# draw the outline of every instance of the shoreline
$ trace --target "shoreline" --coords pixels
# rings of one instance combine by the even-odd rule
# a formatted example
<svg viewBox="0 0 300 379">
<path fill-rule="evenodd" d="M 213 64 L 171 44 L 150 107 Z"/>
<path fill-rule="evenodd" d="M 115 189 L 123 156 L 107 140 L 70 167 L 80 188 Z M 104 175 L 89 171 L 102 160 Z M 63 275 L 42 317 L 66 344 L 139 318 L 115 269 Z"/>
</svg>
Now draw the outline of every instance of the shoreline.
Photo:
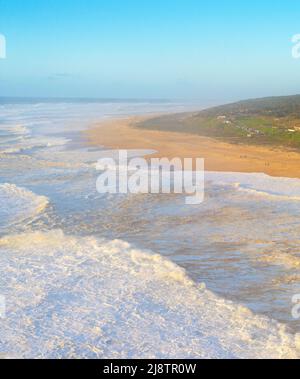
<svg viewBox="0 0 300 379">
<path fill-rule="evenodd" d="M 84 132 L 84 141 L 88 146 L 97 147 L 101 146 L 109 149 L 148 150 L 156 151 L 155 153 L 147 156 L 147 159 L 154 158 L 164 158 L 172 159 L 176 157 L 183 159 L 186 158 L 205 158 L 205 171 L 228 172 L 257 173 L 264 173 L 271 176 L 277 177 L 300 178 L 300 153 L 282 148 L 253 145 L 243 145 L 230 143 L 207 137 L 180 132 L 149 130 L 142 129 L 135 126 L 140 122 L 156 116 L 155 115 L 130 117 L 118 119 L 106 120 L 93 125 Z"/>
</svg>

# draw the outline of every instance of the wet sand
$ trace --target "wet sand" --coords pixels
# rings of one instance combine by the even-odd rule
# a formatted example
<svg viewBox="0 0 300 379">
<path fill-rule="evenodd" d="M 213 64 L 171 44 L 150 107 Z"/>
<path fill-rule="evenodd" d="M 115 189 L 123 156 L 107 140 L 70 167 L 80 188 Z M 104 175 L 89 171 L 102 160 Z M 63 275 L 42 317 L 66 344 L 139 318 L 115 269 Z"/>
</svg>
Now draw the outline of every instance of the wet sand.
<svg viewBox="0 0 300 379">
<path fill-rule="evenodd" d="M 258 173 L 265 173 L 272 176 L 300 178 L 300 153 L 295 151 L 288 150 L 272 147 L 248 145 L 243 145 L 223 142 L 216 139 L 209 138 L 196 135 L 183 133 L 146 130 L 137 127 L 136 124 L 147 118 L 135 117 L 110 120 L 93 125 L 90 129 L 85 132 L 84 139 L 91 146 L 102 146 L 113 149 L 137 149 L 154 150 L 157 152 L 149 157 L 165 157 L 171 159 L 177 157 L 182 159 L 187 158 L 205 158 L 205 169 L 208 171 L 216 171 Z"/>
</svg>

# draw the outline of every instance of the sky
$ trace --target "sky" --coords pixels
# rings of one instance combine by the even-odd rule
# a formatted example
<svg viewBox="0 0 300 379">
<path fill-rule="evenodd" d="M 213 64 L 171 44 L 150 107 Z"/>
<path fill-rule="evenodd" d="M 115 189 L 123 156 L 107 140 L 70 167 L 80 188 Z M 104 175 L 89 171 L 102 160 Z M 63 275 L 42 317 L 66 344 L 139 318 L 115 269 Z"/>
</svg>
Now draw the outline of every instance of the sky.
<svg viewBox="0 0 300 379">
<path fill-rule="evenodd" d="M 5 36 L 7 47 L 7 59 L 0 59 L 0 96 L 140 98 L 167 98 L 224 102 L 254 97 L 285 95 L 300 93 L 300 59 L 292 59 L 292 36 L 300 33 L 300 2 L 293 0 L 236 1 L 232 0 L 50 0 L 0 0 L 0 34 Z"/>
</svg>

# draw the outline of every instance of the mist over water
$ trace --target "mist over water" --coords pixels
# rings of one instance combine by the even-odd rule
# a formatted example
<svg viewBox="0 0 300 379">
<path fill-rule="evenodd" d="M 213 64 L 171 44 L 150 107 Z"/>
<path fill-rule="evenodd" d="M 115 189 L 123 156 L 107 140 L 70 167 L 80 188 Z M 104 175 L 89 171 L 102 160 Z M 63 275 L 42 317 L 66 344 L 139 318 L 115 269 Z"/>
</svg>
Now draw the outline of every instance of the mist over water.
<svg viewBox="0 0 300 379">
<path fill-rule="evenodd" d="M 294 357 L 298 355 L 300 322 L 291 317 L 292 297 L 300 292 L 299 243 L 300 180 L 269 177 L 263 174 L 206 173 L 206 190 L 204 203 L 194 206 L 185 205 L 184 195 L 99 195 L 96 190 L 97 173 L 95 165 L 103 149 L 85 147 L 80 133 L 91 124 L 102 119 L 139 114 L 182 111 L 200 108 L 194 105 L 165 102 L 48 102 L 32 100 L 13 103 L 6 101 L 0 104 L 0 293 L 6 298 L 7 313 L 0 332 L 0 353 L 24 357 L 146 357 L 181 358 L 204 357 Z"/>
</svg>

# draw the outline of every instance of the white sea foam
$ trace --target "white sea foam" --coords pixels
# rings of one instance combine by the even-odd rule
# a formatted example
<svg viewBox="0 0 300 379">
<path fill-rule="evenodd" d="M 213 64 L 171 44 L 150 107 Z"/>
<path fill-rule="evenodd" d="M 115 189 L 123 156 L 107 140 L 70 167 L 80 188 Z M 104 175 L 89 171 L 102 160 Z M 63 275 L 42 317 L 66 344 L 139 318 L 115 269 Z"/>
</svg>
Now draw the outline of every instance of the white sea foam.
<svg viewBox="0 0 300 379">
<path fill-rule="evenodd" d="M 0 232 L 7 231 L 13 226 L 21 224 L 25 225 L 27 221 L 31 221 L 36 215 L 43 211 L 48 204 L 48 200 L 46 197 L 37 195 L 32 192 L 22 188 L 20 188 L 13 184 L 0 184 Z"/>
<path fill-rule="evenodd" d="M 30 150 L 36 148 L 43 148 L 47 147 L 60 146 L 64 145 L 68 143 L 68 140 L 65 138 L 43 137 L 28 137 L 26 138 L 22 138 L 21 140 L 17 140 L 16 143 L 11 144 L 2 146 L 0 146 L 0 153 L 5 154 L 9 154 L 18 153 L 26 150 Z"/>
<path fill-rule="evenodd" d="M 92 163 L 92 166 L 95 167 L 99 159 L 114 159 L 117 165 L 118 161 L 119 151 L 115 150 L 94 149 L 92 150 L 83 147 L 79 149 L 75 150 L 65 150 L 63 145 L 57 147 L 53 147 L 43 151 L 39 151 L 34 154 L 35 157 L 45 160 L 52 161 L 57 161 L 67 163 L 73 163 L 74 165 L 86 163 Z M 153 150 L 128 150 L 127 153 L 128 159 L 139 157 L 153 153 Z M 119 165 L 119 170 L 127 169 L 127 165 L 123 167 Z M 109 164 L 106 168 L 109 169 Z"/>
<path fill-rule="evenodd" d="M 263 197 L 265 197 L 271 200 L 292 201 L 300 201 L 300 193 L 299 196 L 289 195 L 285 195 L 278 193 L 273 193 L 271 189 L 263 191 L 264 190 L 258 190 L 253 188 L 249 188 L 247 187 L 249 186 L 238 183 L 234 183 L 234 187 L 239 191 L 245 192 L 251 195 Z"/>
<path fill-rule="evenodd" d="M 5 133 L 14 134 L 25 135 L 30 133 L 29 129 L 23 124 L 0 124 L 0 132 Z"/>
<path fill-rule="evenodd" d="M 0 292 L 6 297 L 7 305 L 6 319 L 2 322 L 0 352 L 27 358 L 40 357 L 55 358 L 68 357 L 115 358 L 299 358 L 299 337 L 290 335 L 283 326 L 267 318 L 255 315 L 245 308 L 219 298 L 201 286 L 196 286 L 179 267 L 158 255 L 149 254 L 133 248 L 125 242 L 66 236 L 59 230 L 46 233 L 32 233 L 6 237 L 0 240 L 0 261 L 2 285 Z"/>
<path fill-rule="evenodd" d="M 264 196 L 274 200 L 300 200 L 300 179 L 273 177 L 260 173 L 254 173 L 250 174 L 244 173 L 222 172 L 206 172 L 205 175 L 207 181 L 211 181 L 214 183 L 222 185 L 229 185 L 239 191 L 244 191 L 251 195 Z"/>
</svg>

